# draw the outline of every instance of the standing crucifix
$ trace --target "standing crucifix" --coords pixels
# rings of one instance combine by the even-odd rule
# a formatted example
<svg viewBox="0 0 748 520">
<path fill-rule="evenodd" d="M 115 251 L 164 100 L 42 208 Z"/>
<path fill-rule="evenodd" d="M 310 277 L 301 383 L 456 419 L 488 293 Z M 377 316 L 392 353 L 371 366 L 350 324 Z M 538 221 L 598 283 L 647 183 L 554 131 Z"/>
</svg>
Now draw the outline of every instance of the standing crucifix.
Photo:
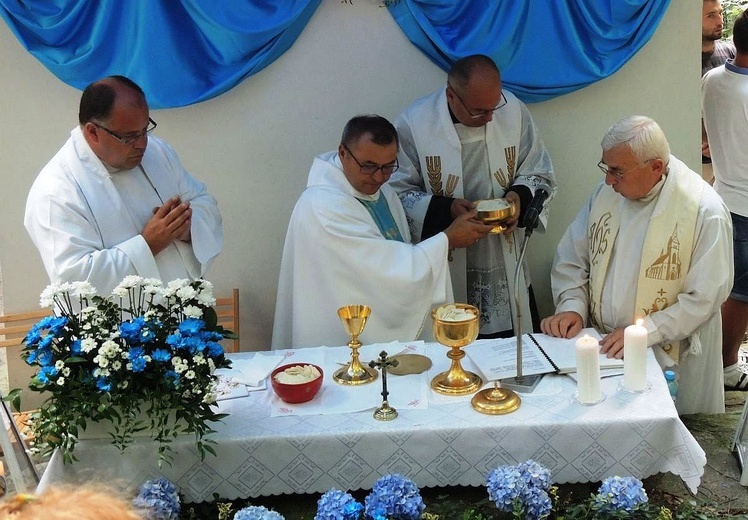
<svg viewBox="0 0 748 520">
<path fill-rule="evenodd" d="M 383 400 L 382 405 L 375 410 L 374 414 L 374 418 L 378 420 L 387 421 L 392 420 L 398 416 L 397 410 L 391 407 L 387 401 L 387 397 L 389 393 L 387 389 L 387 367 L 396 367 L 400 363 L 395 359 L 389 359 L 386 351 L 381 351 L 378 360 L 374 360 L 370 361 L 369 366 L 372 368 L 379 368 L 382 374 L 382 383 L 383 389 L 381 393 Z"/>
</svg>

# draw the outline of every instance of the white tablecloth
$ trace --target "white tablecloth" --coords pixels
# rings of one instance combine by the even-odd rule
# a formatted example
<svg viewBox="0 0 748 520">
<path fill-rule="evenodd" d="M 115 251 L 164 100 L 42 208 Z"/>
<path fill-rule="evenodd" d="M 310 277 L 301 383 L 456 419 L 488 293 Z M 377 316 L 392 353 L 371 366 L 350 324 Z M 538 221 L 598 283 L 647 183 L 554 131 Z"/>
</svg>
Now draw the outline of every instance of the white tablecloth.
<svg viewBox="0 0 748 520">
<path fill-rule="evenodd" d="M 231 413 L 214 436 L 218 456 L 201 461 L 189 436 L 176 442 L 177 454 L 171 466 L 158 467 L 155 443 L 143 437 L 122 454 L 105 439 L 80 440 L 75 452 L 80 461 L 68 466 L 55 453 L 43 477 L 41 487 L 58 482 L 78 482 L 88 480 L 118 484 L 122 488 L 137 488 L 146 480 L 163 475 L 178 486 L 189 503 L 212 500 L 214 494 L 229 499 L 296 493 L 324 492 L 333 487 L 344 490 L 369 489 L 380 476 L 395 472 L 413 479 L 419 487 L 456 485 L 483 486 L 488 473 L 497 466 L 533 459 L 550 469 L 554 483 L 596 482 L 613 475 L 645 478 L 659 472 L 677 473 L 695 493 L 706 465 L 705 453 L 678 417 L 656 360 L 650 355 L 647 376 L 652 388 L 645 394 L 632 394 L 617 389 L 621 376 L 601 380 L 606 399 L 596 406 L 583 406 L 570 400 L 575 389 L 573 381 L 566 376 L 547 375 L 532 394 L 520 394 L 523 402 L 517 412 L 499 416 L 484 415 L 472 410 L 468 397 L 437 396 L 430 391 L 428 407 L 399 409 L 400 417 L 388 423 L 373 419 L 372 410 L 381 403 L 372 402 L 369 410 L 335 415 L 295 415 L 271 417 L 272 390 L 251 392 L 249 396 L 221 402 L 221 411 Z M 429 377 L 448 367 L 447 350 L 439 344 L 425 345 L 434 364 Z M 335 385 L 330 378 L 336 366 L 325 367 L 325 385 Z M 348 359 L 347 347 L 340 347 L 340 352 L 326 358 Z M 303 349 L 295 351 L 294 361 L 304 361 Z M 462 365 L 468 370 L 472 365 L 466 356 Z M 238 353 L 237 358 L 251 357 L 254 353 Z"/>
</svg>

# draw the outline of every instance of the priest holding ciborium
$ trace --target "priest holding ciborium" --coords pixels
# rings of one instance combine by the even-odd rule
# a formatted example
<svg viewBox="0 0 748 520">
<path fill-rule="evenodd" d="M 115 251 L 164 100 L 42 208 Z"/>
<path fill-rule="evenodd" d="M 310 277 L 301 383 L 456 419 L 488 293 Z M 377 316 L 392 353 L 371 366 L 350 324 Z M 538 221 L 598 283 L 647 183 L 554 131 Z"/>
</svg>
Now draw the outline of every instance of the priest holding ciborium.
<svg viewBox="0 0 748 520">
<path fill-rule="evenodd" d="M 398 168 L 398 135 L 392 124 L 380 115 L 355 116 L 346 124 L 338 150 L 315 157 L 308 179 L 307 187 L 298 200 L 291 216 L 281 264 L 272 343 L 274 349 L 297 348 L 323 345 L 334 346 L 349 344 L 351 336 L 341 325 L 338 309 L 349 305 L 367 305 L 371 310 L 361 340 L 364 344 L 393 341 L 408 341 L 421 338 L 431 339 L 430 313 L 433 306 L 454 301 L 448 265 L 449 250 L 470 247 L 491 232 L 495 225 L 480 222 L 475 209 L 457 218 L 444 231 L 413 246 L 403 206 L 395 192 L 386 182 Z"/>
</svg>

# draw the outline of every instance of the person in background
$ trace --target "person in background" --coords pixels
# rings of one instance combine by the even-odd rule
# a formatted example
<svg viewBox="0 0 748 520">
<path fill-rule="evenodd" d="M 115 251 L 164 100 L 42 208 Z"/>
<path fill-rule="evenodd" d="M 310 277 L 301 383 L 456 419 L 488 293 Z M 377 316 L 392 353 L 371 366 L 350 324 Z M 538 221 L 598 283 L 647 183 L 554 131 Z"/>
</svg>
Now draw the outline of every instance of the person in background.
<svg viewBox="0 0 748 520">
<path fill-rule="evenodd" d="M 443 231 L 416 245 L 411 244 L 405 213 L 395 191 L 384 182 L 399 168 L 397 131 L 387 119 L 374 115 L 356 116 L 346 124 L 338 149 L 315 157 L 309 174 L 307 187 L 295 205 L 288 228 L 281 265 L 272 342 L 272 349 L 345 345 L 350 340 L 338 318 L 337 309 L 348 304 L 366 304 L 372 309 L 361 340 L 367 343 L 414 340 L 419 337 L 433 305 L 452 302 L 452 289 L 447 267 L 448 249 L 471 246 L 493 228 L 475 220 L 476 211 L 467 211 Z"/>
<path fill-rule="evenodd" d="M 702 79 L 702 116 L 710 146 L 714 169 L 715 189 L 730 210 L 733 225 L 734 271 L 734 280 L 730 296 L 722 306 L 722 351 L 725 390 L 748 390 L 748 365 L 739 363 L 740 346 L 748 327 L 748 151 L 745 144 L 745 138 L 748 133 L 748 15 L 745 10 L 734 20 L 733 39 L 737 54 L 723 65 L 708 72 Z"/>
<path fill-rule="evenodd" d="M 504 198 L 516 205 L 516 214 L 508 222 L 504 234 L 493 234 L 463 251 L 455 251 L 450 268 L 456 300 L 469 303 L 480 309 L 480 338 L 514 336 L 515 299 L 514 278 L 522 236 L 516 229 L 536 191 L 542 188 L 553 194 L 555 183 L 550 158 L 526 106 L 503 87 L 500 72 L 491 58 L 483 55 L 472 55 L 456 61 L 448 74 L 446 86 L 412 103 L 394 122 L 400 136 L 401 151 L 398 157 L 401 167 L 388 182 L 401 196 L 411 227 L 411 235 L 415 243 L 424 240 L 444 229 L 458 216 L 474 209 L 476 200 Z M 523 322 L 525 332 L 538 329 L 539 319 L 526 264 L 521 270 L 519 293 L 523 315 L 529 318 Z"/>
<path fill-rule="evenodd" d="M 125 76 L 111 76 L 93 83 L 84 90 L 80 101 L 79 122 L 62 148 L 42 170 L 30 189 L 26 205 L 24 224 L 42 259 L 51 282 L 88 281 L 103 294 L 108 294 L 127 274 L 169 281 L 179 278 L 194 279 L 203 276 L 222 248 L 222 219 L 216 201 L 207 191 L 204 185 L 186 172 L 172 148 L 159 138 L 149 135 L 157 125 L 150 116 L 145 94 L 139 86 Z"/>
<path fill-rule="evenodd" d="M 723 10 L 720 0 L 703 0 L 702 17 L 702 66 L 701 73 L 702 77 L 711 69 L 723 65 L 727 60 L 735 58 L 735 47 L 732 41 L 722 39 L 724 25 Z M 702 175 L 706 181 L 713 184 L 713 169 L 707 136 L 702 123 Z"/>
<path fill-rule="evenodd" d="M 541 329 L 547 335 L 572 338 L 588 323 L 602 333 L 601 352 L 610 357 L 623 358 L 623 329 L 640 317 L 648 332 L 648 342 L 661 366 L 677 371 L 679 391 L 675 405 L 680 414 L 724 412 L 723 370 L 719 353 L 722 341 L 720 307 L 729 294 L 732 277 L 732 228 L 728 210 L 711 186 L 670 153 L 669 145 L 660 125 L 646 116 L 630 116 L 615 123 L 602 138 L 602 158 L 598 165 L 604 176 L 560 241 L 552 267 L 551 282 L 556 314 L 542 320 Z"/>
</svg>

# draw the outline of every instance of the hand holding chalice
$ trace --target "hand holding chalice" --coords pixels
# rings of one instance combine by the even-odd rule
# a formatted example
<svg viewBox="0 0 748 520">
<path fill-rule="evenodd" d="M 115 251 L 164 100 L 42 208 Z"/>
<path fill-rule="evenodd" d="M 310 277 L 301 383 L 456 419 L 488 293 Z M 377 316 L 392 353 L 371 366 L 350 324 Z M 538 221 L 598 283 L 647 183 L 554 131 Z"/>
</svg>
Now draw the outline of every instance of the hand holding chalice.
<svg viewBox="0 0 748 520">
<path fill-rule="evenodd" d="M 509 227 L 505 224 L 516 214 L 516 206 L 513 201 L 504 198 L 481 200 L 476 202 L 477 218 L 486 224 L 494 224 L 491 234 L 499 234 L 504 232 Z"/>
</svg>

